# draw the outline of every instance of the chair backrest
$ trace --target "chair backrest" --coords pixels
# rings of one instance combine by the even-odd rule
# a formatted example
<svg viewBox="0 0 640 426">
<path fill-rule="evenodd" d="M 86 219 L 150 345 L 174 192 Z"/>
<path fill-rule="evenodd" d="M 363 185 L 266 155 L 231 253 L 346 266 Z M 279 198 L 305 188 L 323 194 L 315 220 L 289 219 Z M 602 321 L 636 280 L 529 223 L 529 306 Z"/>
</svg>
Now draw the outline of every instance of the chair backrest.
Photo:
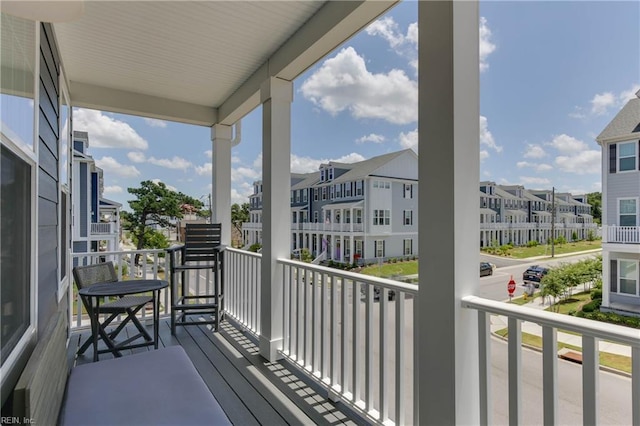
<svg viewBox="0 0 640 426">
<path fill-rule="evenodd" d="M 216 253 L 221 243 L 221 223 L 212 224 L 192 223 L 187 223 L 185 231 L 185 241 L 184 248 L 183 263 L 189 262 L 204 261 L 210 262 L 217 260 Z"/>
<path fill-rule="evenodd" d="M 112 282 L 118 281 L 118 277 L 113 264 L 110 260 L 109 262 L 101 263 L 85 266 L 78 266 L 73 268 L 73 274 L 77 287 L 80 289 L 99 283 Z"/>
</svg>

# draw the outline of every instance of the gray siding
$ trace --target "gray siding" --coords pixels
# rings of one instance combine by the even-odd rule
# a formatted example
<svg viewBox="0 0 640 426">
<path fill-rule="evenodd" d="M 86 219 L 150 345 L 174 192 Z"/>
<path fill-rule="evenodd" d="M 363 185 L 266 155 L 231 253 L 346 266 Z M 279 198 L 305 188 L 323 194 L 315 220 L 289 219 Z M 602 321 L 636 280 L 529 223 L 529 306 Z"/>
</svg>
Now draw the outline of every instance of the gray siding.
<svg viewBox="0 0 640 426">
<path fill-rule="evenodd" d="M 58 218 L 57 213 L 59 200 L 58 179 L 59 91 L 59 57 L 50 24 L 41 24 L 40 48 L 39 123 L 39 161 L 38 180 L 39 184 L 38 201 L 39 208 L 38 239 L 38 332 L 42 334 L 50 319 L 58 309 L 57 297 L 58 279 Z"/>
<path fill-rule="evenodd" d="M 404 186 L 405 182 L 392 182 L 392 205 L 393 211 L 391 221 L 393 233 L 418 233 L 418 186 L 417 182 L 406 182 L 406 184 L 413 184 L 413 198 L 404 198 Z M 409 210 L 413 211 L 413 216 L 412 225 L 409 226 L 404 224 L 404 210 Z"/>
<path fill-rule="evenodd" d="M 88 237 L 88 227 L 87 218 L 89 205 L 88 192 L 89 179 L 90 177 L 87 172 L 88 163 L 82 162 L 80 164 L 79 171 L 80 169 L 79 178 L 80 193 L 79 195 L 80 217 L 76 219 L 79 224 L 81 237 Z"/>
<path fill-rule="evenodd" d="M 624 173 L 609 173 L 607 177 L 608 180 L 606 189 L 607 193 L 607 225 L 619 224 L 618 215 L 618 198 L 635 197 L 640 197 L 640 172 L 626 172 Z"/>
</svg>

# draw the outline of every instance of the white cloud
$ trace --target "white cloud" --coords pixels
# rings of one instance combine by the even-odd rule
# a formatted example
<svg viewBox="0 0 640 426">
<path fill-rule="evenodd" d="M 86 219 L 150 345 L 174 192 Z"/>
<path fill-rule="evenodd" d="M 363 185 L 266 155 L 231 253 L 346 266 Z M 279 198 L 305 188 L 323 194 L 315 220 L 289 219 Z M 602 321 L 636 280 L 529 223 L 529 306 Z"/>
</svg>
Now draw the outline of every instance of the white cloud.
<svg viewBox="0 0 640 426">
<path fill-rule="evenodd" d="M 363 136 L 355 140 L 357 144 L 362 144 L 368 142 L 370 142 L 378 144 L 382 143 L 387 139 L 382 135 L 371 133 L 371 134 Z"/>
<path fill-rule="evenodd" d="M 195 166 L 195 170 L 198 175 L 206 176 L 210 176 L 212 173 L 212 163 L 205 163 L 204 165 L 200 166 Z"/>
<path fill-rule="evenodd" d="M 211 159 L 212 157 L 212 150 L 206 150 L 205 153 L 206 157 Z"/>
<path fill-rule="evenodd" d="M 558 156 L 555 160 L 555 164 L 561 171 L 580 175 L 587 174 L 596 174 L 601 172 L 601 151 L 597 150 L 585 150 L 569 156 Z"/>
<path fill-rule="evenodd" d="M 535 144 L 528 144 L 528 145 L 524 154 L 525 159 L 526 158 L 530 158 L 539 159 L 545 157 L 547 154 L 543 148 L 542 146 Z"/>
<path fill-rule="evenodd" d="M 528 185 L 535 185 L 548 186 L 552 183 L 551 182 L 548 178 L 534 177 L 520 176 L 520 180 L 525 186 Z"/>
<path fill-rule="evenodd" d="M 143 138 L 128 124 L 124 122 L 105 115 L 99 111 L 81 108 L 74 110 L 74 129 L 88 132 L 89 135 L 90 147 L 95 148 L 125 148 L 132 149 L 145 150 L 149 147 L 147 141 Z"/>
<path fill-rule="evenodd" d="M 310 157 L 302 157 L 292 154 L 291 157 L 291 172 L 296 173 L 307 173 L 317 171 L 319 168 L 320 164 L 332 162 L 345 163 L 352 163 L 366 160 L 363 156 L 357 153 L 351 153 L 341 157 L 332 159 L 314 159 Z"/>
<path fill-rule="evenodd" d="M 147 161 L 151 164 L 171 169 L 181 169 L 186 170 L 192 166 L 191 162 L 183 158 L 176 156 L 172 157 L 174 158 L 168 159 L 158 159 L 154 157 L 149 157 Z"/>
<path fill-rule="evenodd" d="M 610 92 L 604 92 L 606 93 L 596 94 L 590 102 L 591 104 L 591 113 L 597 115 L 602 115 L 606 113 L 609 108 L 615 105 L 616 101 L 615 95 Z"/>
<path fill-rule="evenodd" d="M 480 153 L 480 161 L 484 161 L 485 159 L 489 158 L 490 155 L 488 151 L 484 150 L 481 150 Z"/>
<path fill-rule="evenodd" d="M 162 120 L 150 118 L 143 118 L 143 119 L 147 125 L 151 127 L 166 128 L 167 126 L 167 122 Z"/>
<path fill-rule="evenodd" d="M 237 182 L 244 181 L 248 179 L 253 181 L 260 178 L 260 173 L 253 168 L 245 167 L 236 167 L 238 168 L 233 168 L 231 172 L 231 176 L 232 182 Z"/>
<path fill-rule="evenodd" d="M 486 71 L 490 67 L 487 61 L 489 55 L 495 51 L 496 46 L 491 40 L 492 33 L 487 24 L 486 18 L 480 17 L 479 29 L 480 33 L 479 51 L 480 65 L 480 72 Z"/>
<path fill-rule="evenodd" d="M 573 137 L 569 136 L 565 134 L 561 134 L 554 137 L 551 142 L 546 145 L 552 146 L 562 153 L 569 153 L 574 154 L 580 151 L 588 150 L 588 145 L 584 142 Z"/>
<path fill-rule="evenodd" d="M 523 161 L 521 161 L 516 163 L 517 167 L 520 168 L 525 168 L 534 170 L 537 172 L 544 172 L 552 170 L 554 168 L 550 165 L 545 163 L 534 163 Z"/>
<path fill-rule="evenodd" d="M 151 179 L 151 181 L 157 184 L 162 183 L 160 182 L 165 183 L 166 188 L 172 191 L 178 192 L 178 190 L 176 187 L 166 184 L 163 180 L 158 178 L 153 178 L 155 179 Z"/>
<path fill-rule="evenodd" d="M 418 129 L 405 133 L 400 133 L 399 138 L 400 145 L 404 148 L 410 148 L 417 152 L 418 152 Z"/>
<path fill-rule="evenodd" d="M 102 169 L 107 175 L 113 174 L 118 176 L 127 177 L 136 177 L 141 175 L 140 171 L 134 166 L 129 166 L 120 164 L 119 162 L 112 157 L 106 156 L 96 160 L 96 165 Z"/>
<path fill-rule="evenodd" d="M 378 35 L 387 41 L 392 48 L 394 48 L 405 42 L 405 37 L 399 30 L 398 24 L 390 17 L 385 17 L 375 21 L 368 26 L 365 30 L 367 34 L 373 36 Z"/>
<path fill-rule="evenodd" d="M 402 70 L 394 69 L 386 73 L 375 74 L 368 71 L 364 60 L 351 46 L 343 49 L 335 56 L 326 60 L 318 70 L 302 83 L 300 90 L 304 97 L 332 115 L 348 110 L 354 118 L 378 118 L 394 124 L 404 124 L 415 122 L 417 117 L 418 95 L 417 81 L 411 80 Z"/>
<path fill-rule="evenodd" d="M 144 153 L 137 151 L 133 151 L 126 154 L 129 159 L 129 160 L 135 163 L 142 163 L 146 161 L 146 157 L 145 157 Z"/>
<path fill-rule="evenodd" d="M 497 145 L 491 133 L 488 128 L 488 122 L 486 117 L 482 116 L 479 117 L 480 123 L 480 141 L 481 145 L 485 145 L 493 149 L 497 152 L 502 152 L 502 146 Z"/>
<path fill-rule="evenodd" d="M 636 94 L 640 89 L 640 84 L 636 84 L 631 87 L 631 88 L 620 93 L 619 97 L 618 97 L 621 104 L 624 104 L 630 100 L 636 98 Z"/>
<path fill-rule="evenodd" d="M 117 185 L 113 185 L 111 186 L 105 186 L 104 189 L 104 194 L 119 194 L 124 192 L 124 189 L 121 187 Z"/>
<path fill-rule="evenodd" d="M 413 44 L 417 45 L 418 41 L 418 26 L 417 22 L 413 22 L 415 23 L 411 23 L 408 27 L 406 36 L 406 40 Z"/>
<path fill-rule="evenodd" d="M 236 156 L 232 156 L 231 161 L 232 164 L 236 164 L 241 163 L 241 159 L 240 158 Z"/>
</svg>

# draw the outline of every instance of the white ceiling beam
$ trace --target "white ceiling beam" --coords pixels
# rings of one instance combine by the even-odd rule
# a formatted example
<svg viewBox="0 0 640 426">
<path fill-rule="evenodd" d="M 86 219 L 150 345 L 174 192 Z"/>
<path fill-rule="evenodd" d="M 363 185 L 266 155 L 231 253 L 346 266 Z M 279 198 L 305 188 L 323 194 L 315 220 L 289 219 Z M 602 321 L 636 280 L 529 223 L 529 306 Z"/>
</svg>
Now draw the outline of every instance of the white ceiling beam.
<svg viewBox="0 0 640 426">
<path fill-rule="evenodd" d="M 218 118 L 220 123 L 230 125 L 234 123 L 259 105 L 260 101 L 259 94 L 260 86 L 268 77 L 272 76 L 291 81 L 297 77 L 318 61 L 398 2 L 393 0 L 383 1 L 331 1 L 326 3 L 315 15 L 288 40 L 240 87 L 220 106 Z"/>
<path fill-rule="evenodd" d="M 72 100 L 72 106 L 146 117 L 183 123 L 210 127 L 217 122 L 218 113 L 215 108 L 179 101 L 89 84 L 70 81 L 70 96 Z M 99 99 L 99 103 L 94 101 Z"/>
</svg>

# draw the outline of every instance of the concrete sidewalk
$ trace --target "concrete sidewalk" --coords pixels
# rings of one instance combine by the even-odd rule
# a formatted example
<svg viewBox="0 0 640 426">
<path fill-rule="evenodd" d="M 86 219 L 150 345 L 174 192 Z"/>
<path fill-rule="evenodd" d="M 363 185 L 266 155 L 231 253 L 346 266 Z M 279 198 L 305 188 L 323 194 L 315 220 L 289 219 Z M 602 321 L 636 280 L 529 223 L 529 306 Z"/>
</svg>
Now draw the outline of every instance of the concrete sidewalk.
<svg viewBox="0 0 640 426">
<path fill-rule="evenodd" d="M 603 352 L 631 357 L 631 347 L 601 340 L 599 343 L 599 350 Z M 583 342 L 581 336 L 558 331 L 557 336 L 558 342 L 569 344 L 580 348 Z M 508 323 L 508 318 L 504 316 L 493 315 L 491 318 L 491 332 L 494 333 L 499 330 L 506 328 Z M 527 322 L 523 322 L 521 328 L 522 332 L 542 337 L 542 327 L 535 323 Z M 550 305 L 542 304 L 542 297 L 538 297 L 524 306 L 534 309 L 544 310 Z"/>
</svg>

